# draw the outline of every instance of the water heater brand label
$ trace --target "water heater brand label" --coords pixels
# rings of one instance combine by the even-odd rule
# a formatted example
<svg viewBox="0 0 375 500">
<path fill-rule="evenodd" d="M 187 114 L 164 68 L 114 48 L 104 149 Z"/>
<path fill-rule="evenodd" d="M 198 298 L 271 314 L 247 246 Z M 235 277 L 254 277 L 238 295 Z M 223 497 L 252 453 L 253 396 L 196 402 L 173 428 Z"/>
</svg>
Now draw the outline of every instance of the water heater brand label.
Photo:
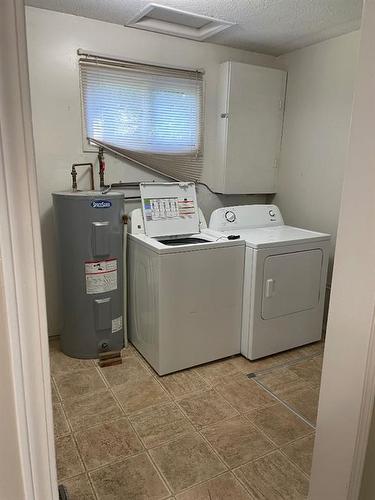
<svg viewBox="0 0 375 500">
<path fill-rule="evenodd" d="M 112 202 L 108 200 L 93 200 L 91 203 L 91 207 L 94 208 L 109 208 L 112 206 Z"/>
<path fill-rule="evenodd" d="M 88 294 L 92 294 L 109 292 L 117 289 L 117 259 L 107 259 L 109 260 L 97 261 L 89 261 L 85 262 L 86 292 Z"/>
</svg>

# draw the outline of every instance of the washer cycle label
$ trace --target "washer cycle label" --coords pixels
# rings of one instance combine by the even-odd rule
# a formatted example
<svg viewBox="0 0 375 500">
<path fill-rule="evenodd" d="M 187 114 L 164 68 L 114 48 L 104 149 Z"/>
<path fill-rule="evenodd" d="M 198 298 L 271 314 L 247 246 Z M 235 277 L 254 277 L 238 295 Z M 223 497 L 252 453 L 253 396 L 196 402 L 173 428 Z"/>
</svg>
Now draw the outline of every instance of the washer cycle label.
<svg viewBox="0 0 375 500">
<path fill-rule="evenodd" d="M 144 198 L 144 212 L 147 221 L 154 221 L 176 219 L 182 219 L 191 218 L 195 213 L 194 200 L 183 197 L 170 197 L 166 198 Z"/>
<path fill-rule="evenodd" d="M 91 203 L 91 207 L 94 208 L 109 208 L 112 206 L 112 202 L 108 200 L 93 200 Z"/>
<path fill-rule="evenodd" d="M 87 261 L 84 263 L 85 267 L 86 289 L 86 294 L 92 294 L 109 292 L 117 289 L 117 259 L 107 259 L 109 260 L 97 261 Z"/>
</svg>

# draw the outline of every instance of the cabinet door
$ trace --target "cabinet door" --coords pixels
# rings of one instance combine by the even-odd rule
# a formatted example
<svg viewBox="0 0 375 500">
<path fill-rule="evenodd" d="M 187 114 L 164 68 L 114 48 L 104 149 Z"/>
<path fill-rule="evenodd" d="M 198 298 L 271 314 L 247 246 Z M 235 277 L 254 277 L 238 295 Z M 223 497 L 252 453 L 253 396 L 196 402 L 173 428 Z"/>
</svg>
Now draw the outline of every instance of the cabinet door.
<svg viewBox="0 0 375 500">
<path fill-rule="evenodd" d="M 239 63 L 230 62 L 228 68 L 228 84 L 226 118 L 219 118 L 226 121 L 226 138 L 225 179 L 224 184 L 226 193 L 270 193 L 276 191 L 277 170 L 281 141 L 286 81 L 286 72 L 280 70 Z"/>
</svg>

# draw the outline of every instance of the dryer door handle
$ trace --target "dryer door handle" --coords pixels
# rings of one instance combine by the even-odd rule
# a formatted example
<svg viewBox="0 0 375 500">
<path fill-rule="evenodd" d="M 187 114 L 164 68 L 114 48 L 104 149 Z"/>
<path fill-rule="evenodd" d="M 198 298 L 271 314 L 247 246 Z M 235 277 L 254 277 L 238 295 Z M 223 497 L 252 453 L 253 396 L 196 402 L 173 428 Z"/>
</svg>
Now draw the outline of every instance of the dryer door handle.
<svg viewBox="0 0 375 500">
<path fill-rule="evenodd" d="M 270 298 L 274 295 L 275 289 L 275 281 L 272 279 L 267 279 L 266 282 L 265 292 L 265 296 L 266 298 Z"/>
</svg>

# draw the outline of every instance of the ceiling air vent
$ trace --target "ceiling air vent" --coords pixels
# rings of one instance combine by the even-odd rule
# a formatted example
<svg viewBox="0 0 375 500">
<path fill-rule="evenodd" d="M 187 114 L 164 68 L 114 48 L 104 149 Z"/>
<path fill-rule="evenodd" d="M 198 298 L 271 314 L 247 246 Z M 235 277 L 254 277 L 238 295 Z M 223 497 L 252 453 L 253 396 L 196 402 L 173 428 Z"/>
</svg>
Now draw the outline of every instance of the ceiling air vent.
<svg viewBox="0 0 375 500">
<path fill-rule="evenodd" d="M 129 21 L 126 26 L 137 28 L 160 33 L 201 41 L 206 39 L 226 29 L 235 24 L 231 22 L 225 21 L 180 10 L 152 3 L 140 11 L 140 13 Z"/>
</svg>

